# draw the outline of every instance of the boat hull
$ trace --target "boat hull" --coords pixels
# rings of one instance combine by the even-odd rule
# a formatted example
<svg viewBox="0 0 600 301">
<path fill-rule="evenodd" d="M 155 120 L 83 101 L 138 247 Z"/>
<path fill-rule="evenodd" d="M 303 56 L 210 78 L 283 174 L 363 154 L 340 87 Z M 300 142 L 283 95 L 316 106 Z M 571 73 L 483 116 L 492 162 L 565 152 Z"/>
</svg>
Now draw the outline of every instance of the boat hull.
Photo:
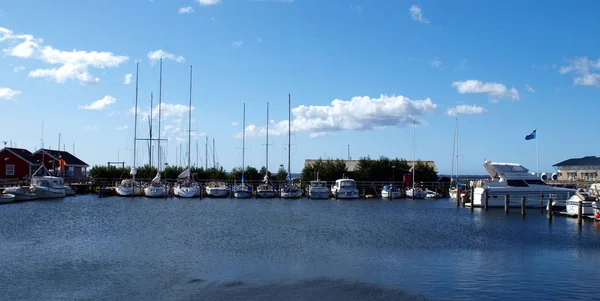
<svg viewBox="0 0 600 301">
<path fill-rule="evenodd" d="M 210 188 L 206 188 L 206 193 L 208 197 L 217 198 L 225 198 L 229 196 L 229 190 L 227 189 L 220 189 Z"/>
<path fill-rule="evenodd" d="M 309 197 L 312 199 L 329 199 L 330 197 L 330 192 L 329 190 L 321 191 L 310 190 L 309 193 Z"/>
<path fill-rule="evenodd" d="M 426 197 L 426 193 L 423 191 L 418 191 L 414 192 L 411 190 L 407 190 L 406 192 L 406 196 L 407 198 L 416 199 L 425 199 Z"/>
<path fill-rule="evenodd" d="M 11 194 L 15 196 L 14 202 L 15 201 L 25 201 L 34 200 L 37 198 L 35 193 L 28 192 L 22 189 L 24 188 L 21 187 L 9 187 L 4 189 L 4 194 Z"/>
<path fill-rule="evenodd" d="M 297 199 L 302 197 L 302 191 L 298 190 L 299 191 L 281 191 L 280 196 L 283 199 Z"/>
<path fill-rule="evenodd" d="M 145 196 L 151 198 L 159 198 L 163 197 L 163 199 L 166 195 L 166 191 L 164 187 L 159 187 L 151 186 L 145 188 L 144 191 Z"/>
<path fill-rule="evenodd" d="M 509 195 L 509 208 L 520 208 L 522 197 L 526 197 L 525 208 L 535 208 L 546 207 L 551 195 L 553 202 L 553 210 L 557 210 L 564 209 L 568 194 L 574 194 L 567 191 L 546 191 L 542 192 L 542 201 L 540 205 L 540 191 L 512 190 L 508 190 L 499 188 L 501 189 L 487 189 L 488 198 L 488 207 L 492 208 L 494 207 L 501 208 L 505 208 L 505 196 Z M 484 207 L 484 193 L 486 189 L 481 187 L 474 188 L 473 201 L 473 206 L 478 207 Z"/>
<path fill-rule="evenodd" d="M 574 195 L 569 198 L 566 202 L 566 212 L 569 214 L 578 214 L 578 209 L 580 201 L 582 204 L 582 215 L 595 215 L 595 207 L 597 207 L 597 203 L 595 202 L 585 201 L 581 201 L 578 196 Z"/>
<path fill-rule="evenodd" d="M 347 190 L 337 190 L 333 192 L 335 198 L 340 199 L 355 199 L 359 198 L 359 195 L 358 190 L 349 191 Z"/>
<path fill-rule="evenodd" d="M 235 191 L 234 193 L 234 197 L 237 198 L 242 198 L 246 199 L 248 198 L 252 198 L 252 192 L 250 191 Z"/>
<path fill-rule="evenodd" d="M 178 186 L 174 187 L 174 195 L 178 197 L 187 198 L 191 198 L 198 197 L 200 193 L 200 189 L 196 187 L 176 187 Z"/>
<path fill-rule="evenodd" d="M 65 192 L 64 188 L 50 188 L 38 186 L 34 186 L 31 190 L 35 193 L 37 199 L 46 199 L 61 198 L 65 197 Z"/>
<path fill-rule="evenodd" d="M 391 191 L 391 196 L 390 193 L 387 191 L 382 191 L 382 193 L 381 194 L 383 199 L 397 199 L 401 198 L 401 193 L 396 191 L 392 192 Z"/>
<path fill-rule="evenodd" d="M 0 204 L 4 204 L 14 202 L 16 197 L 14 196 L 16 195 L 11 194 L 3 193 L 5 194 L 0 194 Z"/>
<path fill-rule="evenodd" d="M 134 188 L 136 189 L 129 187 L 117 186 L 115 189 L 117 196 L 121 196 L 126 197 L 128 196 L 131 197 L 133 193 L 133 195 L 138 196 L 142 195 L 142 189 L 139 187 Z"/>
<path fill-rule="evenodd" d="M 260 198 L 274 198 L 276 195 L 276 191 L 274 190 L 257 190 L 257 197 Z"/>
</svg>

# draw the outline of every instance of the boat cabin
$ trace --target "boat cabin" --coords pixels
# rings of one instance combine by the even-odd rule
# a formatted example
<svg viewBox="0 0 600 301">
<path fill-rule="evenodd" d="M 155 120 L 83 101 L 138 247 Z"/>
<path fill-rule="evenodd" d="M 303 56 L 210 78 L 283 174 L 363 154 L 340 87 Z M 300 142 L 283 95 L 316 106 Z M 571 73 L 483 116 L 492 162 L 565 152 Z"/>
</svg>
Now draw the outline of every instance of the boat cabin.
<svg viewBox="0 0 600 301">
<path fill-rule="evenodd" d="M 64 187 L 64 182 L 63 178 L 59 177 L 49 176 L 45 176 L 41 177 L 33 177 L 32 180 L 32 185 L 43 187 L 60 187 L 58 188 Z"/>
</svg>

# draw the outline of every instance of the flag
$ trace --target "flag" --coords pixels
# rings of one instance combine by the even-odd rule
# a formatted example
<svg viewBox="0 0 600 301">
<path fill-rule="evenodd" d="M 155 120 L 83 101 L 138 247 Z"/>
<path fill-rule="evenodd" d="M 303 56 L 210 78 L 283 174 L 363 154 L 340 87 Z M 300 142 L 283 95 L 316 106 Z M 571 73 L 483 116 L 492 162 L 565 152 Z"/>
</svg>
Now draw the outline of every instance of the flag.
<svg viewBox="0 0 600 301">
<path fill-rule="evenodd" d="M 244 180 L 244 175 L 242 175 L 241 180 L 242 183 L 244 183 L 245 179 Z"/>
<path fill-rule="evenodd" d="M 289 173 L 287 178 L 289 182 L 290 181 L 292 180 L 291 173 Z"/>
<path fill-rule="evenodd" d="M 525 135 L 525 140 L 531 140 L 536 139 L 536 133 L 537 129 L 536 129 L 526 136 Z"/>
</svg>

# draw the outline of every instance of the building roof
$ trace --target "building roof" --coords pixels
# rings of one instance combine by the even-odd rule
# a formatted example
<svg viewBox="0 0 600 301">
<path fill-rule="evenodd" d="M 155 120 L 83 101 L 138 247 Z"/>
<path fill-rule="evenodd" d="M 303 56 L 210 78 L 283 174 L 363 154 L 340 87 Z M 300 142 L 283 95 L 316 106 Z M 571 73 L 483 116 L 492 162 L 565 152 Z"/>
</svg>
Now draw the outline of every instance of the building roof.
<svg viewBox="0 0 600 301">
<path fill-rule="evenodd" d="M 592 156 L 584 156 L 586 157 L 578 158 L 574 158 L 563 161 L 552 166 L 555 166 L 553 167 L 570 166 L 600 166 L 600 157 Z"/>
<path fill-rule="evenodd" d="M 359 160 L 344 160 L 348 171 L 352 171 L 356 170 L 358 166 Z M 305 162 L 305 167 L 316 162 L 320 160 L 325 161 L 333 161 L 336 159 L 306 159 Z M 433 167 L 434 171 L 438 172 L 437 166 L 435 165 L 434 161 L 430 161 L 422 160 L 420 161 L 430 167 Z M 406 161 L 409 166 L 409 171 L 412 171 L 412 166 L 413 162 L 412 160 L 408 160 Z"/>
<path fill-rule="evenodd" d="M 40 165 L 41 163 L 35 158 L 31 152 L 26 149 L 16 148 L 6 147 L 1 150 L 0 149 L 0 153 L 6 151 L 13 153 L 14 155 L 27 162 L 31 165 Z"/>
<path fill-rule="evenodd" d="M 83 161 L 68 152 L 64 151 L 55 150 L 43 149 L 39 149 L 41 150 L 37 150 L 34 154 L 35 155 L 41 152 L 44 152 L 49 155 L 55 159 L 58 159 L 59 156 L 65 161 L 67 166 L 71 165 L 72 166 L 80 166 L 89 167 L 89 165 Z"/>
</svg>

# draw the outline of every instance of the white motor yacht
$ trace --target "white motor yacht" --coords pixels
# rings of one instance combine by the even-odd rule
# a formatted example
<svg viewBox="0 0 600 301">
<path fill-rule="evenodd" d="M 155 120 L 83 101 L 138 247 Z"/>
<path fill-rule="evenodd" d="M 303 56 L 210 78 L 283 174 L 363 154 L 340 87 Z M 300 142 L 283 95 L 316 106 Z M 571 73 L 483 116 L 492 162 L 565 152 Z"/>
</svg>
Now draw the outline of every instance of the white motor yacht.
<svg viewBox="0 0 600 301">
<path fill-rule="evenodd" d="M 36 194 L 36 198 L 40 199 L 61 198 L 66 196 L 64 181 L 62 177 L 48 176 L 34 176 L 31 180 L 30 190 Z"/>
<path fill-rule="evenodd" d="M 569 198 L 566 202 L 566 210 L 568 214 L 578 214 L 579 203 L 582 203 L 582 215 L 595 215 L 595 210 L 598 206 L 597 198 L 592 196 L 589 192 L 583 191 L 582 189 L 578 189 L 574 195 Z"/>
<path fill-rule="evenodd" d="M 572 189 L 556 187 L 549 185 L 535 175 L 530 173 L 528 169 L 519 164 L 513 163 L 492 162 L 485 160 L 484 167 L 491 177 L 491 181 L 479 182 L 477 186 L 474 190 L 473 199 L 473 206 L 478 207 L 484 207 L 484 194 L 488 194 L 488 207 L 505 207 L 505 196 L 509 195 L 509 207 L 520 207 L 522 197 L 526 196 L 526 207 L 540 207 L 540 196 L 545 207 L 550 197 L 553 199 L 553 208 L 562 207 L 564 208 L 566 201 L 570 196 L 575 194 L 576 190 Z"/>
<path fill-rule="evenodd" d="M 331 192 L 336 199 L 354 199 L 359 198 L 359 192 L 357 188 L 356 183 L 353 179 L 349 179 L 345 178 L 346 179 L 340 179 L 336 180 L 334 184 L 331 188 Z"/>
<path fill-rule="evenodd" d="M 412 187 L 414 188 L 407 189 L 406 192 L 406 196 L 407 198 L 418 199 L 425 199 L 427 195 L 427 192 L 424 190 L 418 187 Z"/>
<path fill-rule="evenodd" d="M 230 193 L 230 190 L 228 186 L 225 182 L 208 182 L 205 188 L 207 197 L 215 197 L 219 198 L 228 197 Z"/>
<path fill-rule="evenodd" d="M 330 191 L 328 187 L 327 188 L 327 183 L 326 181 L 322 181 L 318 179 L 314 181 L 310 181 L 308 189 L 308 194 L 309 198 L 314 199 L 329 199 L 330 197 Z"/>
</svg>

